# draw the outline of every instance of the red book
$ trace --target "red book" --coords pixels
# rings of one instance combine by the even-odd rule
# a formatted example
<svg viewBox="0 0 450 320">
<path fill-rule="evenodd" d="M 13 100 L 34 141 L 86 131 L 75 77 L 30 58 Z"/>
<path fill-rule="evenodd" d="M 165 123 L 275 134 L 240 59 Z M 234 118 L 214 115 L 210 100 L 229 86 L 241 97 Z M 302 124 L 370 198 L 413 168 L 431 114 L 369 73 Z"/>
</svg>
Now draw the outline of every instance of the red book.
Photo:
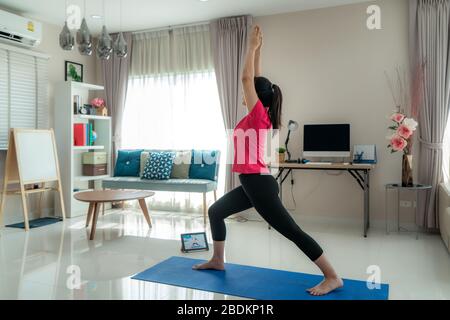
<svg viewBox="0 0 450 320">
<path fill-rule="evenodd" d="M 87 146 L 87 125 L 85 124 L 83 124 L 83 146 Z"/>
<path fill-rule="evenodd" d="M 74 123 L 74 146 L 82 146 L 86 145 L 84 143 L 86 139 L 86 135 L 84 125 L 80 123 L 76 123 L 75 125 Z"/>
</svg>

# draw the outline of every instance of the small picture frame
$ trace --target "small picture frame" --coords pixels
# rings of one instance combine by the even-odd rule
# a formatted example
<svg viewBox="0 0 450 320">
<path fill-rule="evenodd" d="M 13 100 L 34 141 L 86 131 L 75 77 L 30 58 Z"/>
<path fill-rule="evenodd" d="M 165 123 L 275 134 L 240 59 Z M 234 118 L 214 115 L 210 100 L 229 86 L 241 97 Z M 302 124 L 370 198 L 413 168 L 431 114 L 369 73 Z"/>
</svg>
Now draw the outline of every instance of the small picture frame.
<svg viewBox="0 0 450 320">
<path fill-rule="evenodd" d="M 198 251 L 208 251 L 209 249 L 206 233 L 204 232 L 199 232 L 197 233 L 189 233 L 181 234 L 181 242 L 182 244 L 181 251 L 185 253 L 193 252 Z"/>
<path fill-rule="evenodd" d="M 358 164 L 376 164 L 377 162 L 377 158 L 376 145 L 355 145 L 353 149 L 353 163 Z"/>
<path fill-rule="evenodd" d="M 70 61 L 65 61 L 65 81 L 68 81 L 83 82 L 83 66 L 82 64 Z"/>
</svg>

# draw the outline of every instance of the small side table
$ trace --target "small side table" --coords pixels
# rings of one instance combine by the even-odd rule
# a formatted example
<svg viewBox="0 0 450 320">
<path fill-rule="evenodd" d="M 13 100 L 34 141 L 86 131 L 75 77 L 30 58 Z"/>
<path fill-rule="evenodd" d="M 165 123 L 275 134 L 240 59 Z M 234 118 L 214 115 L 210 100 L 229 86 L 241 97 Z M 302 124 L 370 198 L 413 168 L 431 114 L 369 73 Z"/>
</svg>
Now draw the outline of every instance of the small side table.
<svg viewBox="0 0 450 320">
<path fill-rule="evenodd" d="M 150 191 L 130 190 L 101 190 L 97 191 L 88 191 L 77 193 L 73 197 L 79 201 L 88 202 L 89 206 L 86 222 L 86 227 L 88 227 L 92 218 L 92 224 L 90 236 L 90 240 L 94 240 L 100 204 L 111 202 L 118 202 L 132 200 L 138 200 L 140 206 L 144 216 L 150 228 L 152 227 L 151 219 L 148 210 L 145 199 L 154 195 L 155 193 Z"/>
<path fill-rule="evenodd" d="M 397 230 L 399 233 L 402 229 L 406 231 L 410 231 L 400 226 L 400 195 L 401 191 L 405 190 L 414 192 L 415 196 L 415 218 L 417 218 L 418 208 L 418 198 L 419 192 L 425 192 L 433 188 L 429 185 L 415 184 L 408 187 L 404 187 L 401 183 L 399 184 L 389 184 L 385 185 L 385 209 L 386 229 L 386 233 L 389 234 L 388 206 L 388 190 L 397 190 Z M 417 229 L 416 235 L 416 239 L 418 239 L 419 232 Z"/>
</svg>

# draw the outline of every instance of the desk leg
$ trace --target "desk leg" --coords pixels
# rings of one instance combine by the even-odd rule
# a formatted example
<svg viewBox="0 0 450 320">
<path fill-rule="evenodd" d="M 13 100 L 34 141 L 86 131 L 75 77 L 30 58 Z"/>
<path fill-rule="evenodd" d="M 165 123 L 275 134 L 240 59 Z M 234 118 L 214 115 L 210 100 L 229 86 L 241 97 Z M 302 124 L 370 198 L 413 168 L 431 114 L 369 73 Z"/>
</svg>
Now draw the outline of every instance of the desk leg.
<svg viewBox="0 0 450 320">
<path fill-rule="evenodd" d="M 283 198 L 283 191 L 282 187 L 283 181 L 283 174 L 284 170 L 281 170 L 279 180 L 279 196 L 282 202 Z"/>
<path fill-rule="evenodd" d="M 364 237 L 367 238 L 367 232 L 370 225 L 369 221 L 370 219 L 370 190 L 369 171 L 365 169 L 364 174 L 364 223 Z"/>
<path fill-rule="evenodd" d="M 418 207 L 418 203 L 419 197 L 418 199 L 419 193 L 418 195 L 418 191 L 416 188 L 415 193 L 415 216 L 414 216 L 416 227 L 416 240 L 419 240 L 419 226 L 417 226 L 417 219 Z"/>
</svg>

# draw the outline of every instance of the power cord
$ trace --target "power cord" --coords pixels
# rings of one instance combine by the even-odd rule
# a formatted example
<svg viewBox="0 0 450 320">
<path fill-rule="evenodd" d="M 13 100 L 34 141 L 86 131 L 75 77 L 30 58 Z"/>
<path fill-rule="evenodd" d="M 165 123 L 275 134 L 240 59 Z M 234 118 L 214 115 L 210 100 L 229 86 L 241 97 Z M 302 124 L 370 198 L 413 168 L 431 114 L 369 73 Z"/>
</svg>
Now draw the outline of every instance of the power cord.
<svg viewBox="0 0 450 320">
<path fill-rule="evenodd" d="M 291 171 L 291 194 L 292 200 L 294 204 L 294 209 L 288 209 L 295 212 L 297 208 L 297 204 L 294 196 L 293 189 L 294 191 L 294 184 L 293 171 Z"/>
</svg>

